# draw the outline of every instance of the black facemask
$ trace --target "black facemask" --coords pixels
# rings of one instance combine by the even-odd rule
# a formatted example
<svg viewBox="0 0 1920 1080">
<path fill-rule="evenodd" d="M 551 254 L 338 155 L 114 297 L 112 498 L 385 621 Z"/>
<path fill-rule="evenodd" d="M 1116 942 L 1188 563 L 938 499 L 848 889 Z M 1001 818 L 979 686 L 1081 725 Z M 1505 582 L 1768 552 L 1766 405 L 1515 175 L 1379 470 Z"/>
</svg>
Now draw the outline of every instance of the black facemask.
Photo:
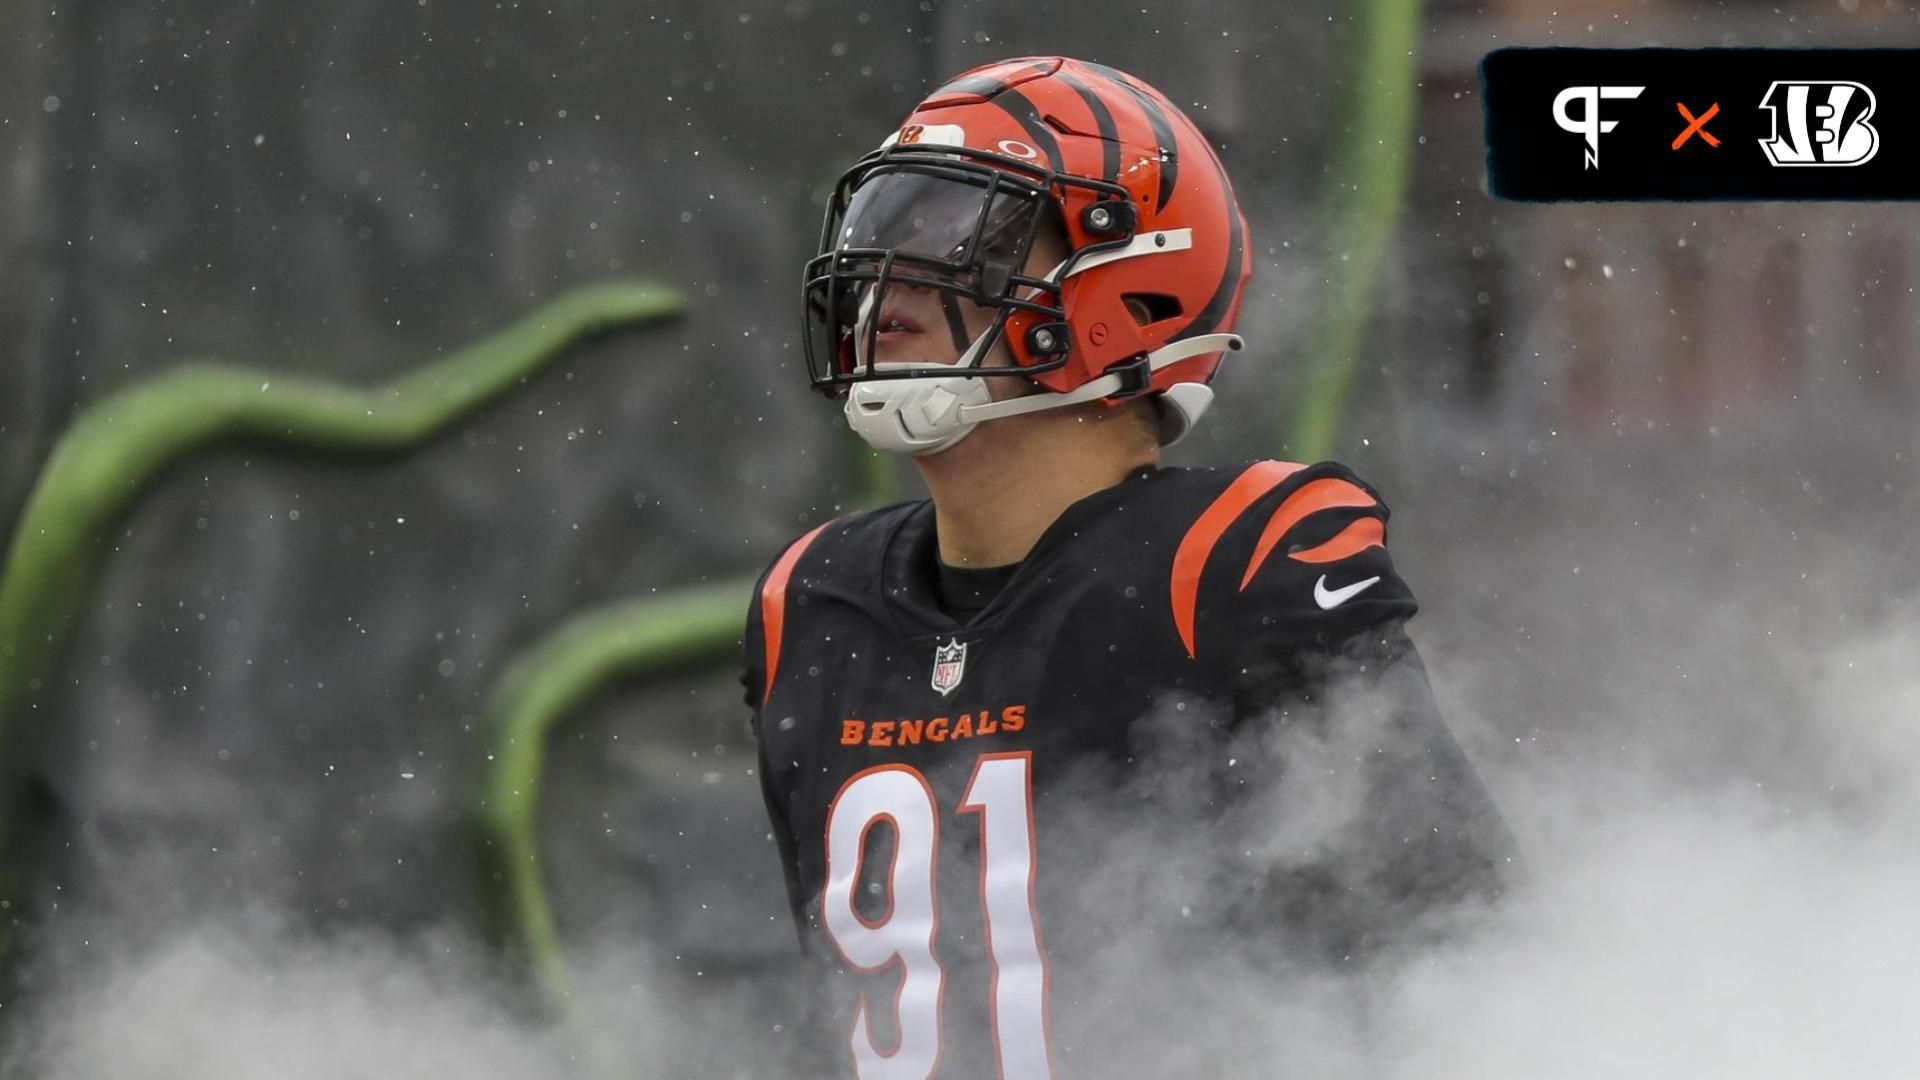
<svg viewBox="0 0 1920 1080">
<path fill-rule="evenodd" d="M 953 371 L 950 366 L 916 365 L 909 369 L 874 372 L 856 358 L 871 357 L 888 288 L 901 284 L 935 291 L 955 347 L 979 373 L 1024 376 L 1060 365 L 1064 355 L 1038 368 L 979 368 L 1004 331 L 1008 316 L 1027 310 L 1047 321 L 1063 320 L 1058 284 L 1020 273 L 1042 228 L 1055 228 L 1065 238 L 1047 177 L 1026 178 L 949 154 L 894 146 L 870 156 L 845 176 L 830 204 L 819 253 L 807 264 L 804 280 L 806 352 L 813 385 L 833 395 L 850 383 L 871 378 L 905 378 Z M 959 305 L 963 300 L 997 312 L 977 344 L 966 330 Z"/>
</svg>

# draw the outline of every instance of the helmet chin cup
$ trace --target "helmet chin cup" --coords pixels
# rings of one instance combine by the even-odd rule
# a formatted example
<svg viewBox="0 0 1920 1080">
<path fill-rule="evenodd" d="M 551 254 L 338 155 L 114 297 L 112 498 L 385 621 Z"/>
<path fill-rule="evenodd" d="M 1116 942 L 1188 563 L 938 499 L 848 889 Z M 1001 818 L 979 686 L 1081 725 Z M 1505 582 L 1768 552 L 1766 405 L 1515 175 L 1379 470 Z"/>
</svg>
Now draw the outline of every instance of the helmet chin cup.
<svg viewBox="0 0 1920 1080">
<path fill-rule="evenodd" d="M 983 378 L 972 376 L 932 376 L 859 382 L 850 386 L 843 409 L 850 427 L 877 450 L 921 456 L 936 453 L 953 446 L 976 428 L 979 422 L 963 419 L 962 406 L 983 405 L 993 401 Z M 873 370 L 908 368 L 920 365 L 879 363 Z"/>
</svg>

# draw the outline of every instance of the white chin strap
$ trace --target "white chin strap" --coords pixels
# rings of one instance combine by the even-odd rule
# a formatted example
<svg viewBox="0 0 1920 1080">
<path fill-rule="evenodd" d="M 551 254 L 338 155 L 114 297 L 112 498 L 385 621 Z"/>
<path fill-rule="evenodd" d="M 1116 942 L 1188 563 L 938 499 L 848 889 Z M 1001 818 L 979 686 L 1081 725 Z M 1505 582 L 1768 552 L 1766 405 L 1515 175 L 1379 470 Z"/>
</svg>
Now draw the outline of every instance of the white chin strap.
<svg viewBox="0 0 1920 1080">
<path fill-rule="evenodd" d="M 876 449 L 919 456 L 936 453 L 955 445 L 984 421 L 1067 407 L 1108 397 L 1127 388 L 1127 379 L 1112 372 L 1065 393 L 1044 392 L 1000 401 L 992 400 L 985 377 L 977 375 L 939 375 L 857 382 L 851 388 L 844 406 L 849 425 Z M 1161 442 L 1168 445 L 1189 431 L 1212 400 L 1212 389 L 1200 383 L 1178 383 L 1159 394 L 1164 407 Z M 1170 365 L 1202 354 L 1241 350 L 1244 341 L 1236 334 L 1207 334 L 1171 343 L 1146 355 L 1147 377 Z M 881 362 L 870 365 L 874 373 L 922 368 L 926 365 L 907 362 Z M 960 363 L 968 363 L 981 342 L 977 341 Z"/>
<path fill-rule="evenodd" d="M 958 374 L 857 382 L 852 387 L 843 406 L 850 427 L 876 449 L 919 456 L 937 453 L 959 442 L 983 421 L 1056 409 L 1105 398 L 1128 387 L 1121 374 L 1106 374 L 1066 393 L 1045 392 L 994 402 L 983 376 Z M 1193 244 L 1191 228 L 1145 232 L 1120 248 L 1084 256 L 1070 267 L 1064 261 L 1044 276 L 1047 281 L 1061 281 L 1110 262 L 1189 250 Z M 1213 399 L 1212 389 L 1204 384 L 1182 382 L 1158 393 L 1160 445 L 1171 445 L 1193 428 Z M 1237 334 L 1217 333 L 1174 342 L 1147 354 L 1147 377 L 1167 366 L 1198 355 L 1242 349 L 1243 341 Z M 977 337 L 952 366 L 957 370 L 976 370 L 990 330 Z M 927 367 L 911 362 L 879 362 L 862 366 L 875 373 Z M 873 317 L 874 290 L 863 298 L 856 326 Z"/>
</svg>

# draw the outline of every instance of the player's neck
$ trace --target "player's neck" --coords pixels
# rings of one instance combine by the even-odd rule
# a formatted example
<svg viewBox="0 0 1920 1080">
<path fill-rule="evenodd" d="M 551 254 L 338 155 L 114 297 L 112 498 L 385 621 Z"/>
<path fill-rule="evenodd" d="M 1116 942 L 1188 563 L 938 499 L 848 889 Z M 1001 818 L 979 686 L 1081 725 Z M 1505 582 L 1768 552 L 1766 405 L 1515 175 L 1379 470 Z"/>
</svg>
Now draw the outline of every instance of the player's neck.
<svg viewBox="0 0 1920 1080">
<path fill-rule="evenodd" d="M 1073 503 L 1122 481 L 1133 470 L 1159 462 L 1158 448 L 1106 438 L 1104 433 L 1068 429 L 1065 433 L 1017 429 L 1014 422 L 1001 421 L 1003 431 L 980 430 L 947 452 L 917 461 L 935 505 L 939 558 L 950 566 L 970 568 L 1005 566 L 1023 560 L 1046 529 Z"/>
</svg>

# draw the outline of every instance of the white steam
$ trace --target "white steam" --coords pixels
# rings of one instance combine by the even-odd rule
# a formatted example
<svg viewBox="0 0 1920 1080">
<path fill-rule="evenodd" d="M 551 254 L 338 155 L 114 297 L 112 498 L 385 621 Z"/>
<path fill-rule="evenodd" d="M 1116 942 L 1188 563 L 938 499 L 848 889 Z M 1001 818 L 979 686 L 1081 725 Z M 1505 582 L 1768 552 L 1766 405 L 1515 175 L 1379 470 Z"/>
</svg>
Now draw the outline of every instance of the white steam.
<svg viewBox="0 0 1920 1080">
<path fill-rule="evenodd" d="M 1920 1035 L 1906 1023 L 1920 952 L 1920 620 L 1898 595 L 1869 623 L 1799 606 L 1781 613 L 1777 573 L 1695 582 L 1672 570 L 1638 579 L 1650 612 L 1639 641 L 1623 634 L 1565 587 L 1564 550 L 1551 531 L 1498 558 L 1505 580 L 1562 582 L 1500 603 L 1554 638 L 1553 609 L 1595 625 L 1519 666 L 1498 632 L 1461 633 L 1432 608 L 1415 625 L 1446 710 L 1519 838 L 1529 866 L 1525 884 L 1498 909 L 1449 927 L 1445 937 L 1347 976 L 1300 975 L 1276 955 L 1239 953 L 1201 933 L 1116 940 L 1104 959 L 1117 1007 L 1141 1009 L 1138 1030 L 1156 1034 L 1101 1077 L 1294 1076 L 1447 1080 L 1895 1077 L 1915 1075 Z M 8 1012 L 6 1074 L 130 1080 L 392 1076 L 782 1076 L 786 1031 L 764 984 L 675 966 L 670 942 L 643 946 L 626 930 L 573 942 L 582 1006 L 578 1027 L 540 1021 L 487 952 L 460 935 L 314 931 L 299 919 L 172 902 L 160 916 L 133 898 L 42 956 Z M 1128 826 L 1140 852 L 1183 851 L 1185 868 L 1156 856 L 1102 866 L 1110 892 L 1161 916 L 1209 903 L 1203 863 L 1230 844 L 1279 866 L 1364 808 L 1347 788 L 1294 788 L 1270 806 L 1264 828 L 1207 838 Z M 1822 560 L 1800 595 L 1851 596 L 1905 556 L 1882 548 Z M 1700 528 L 1673 525 L 1704 549 L 1723 543 L 1764 567 L 1772 557 L 1739 511 Z M 1359 721 L 1329 740 L 1291 746 L 1294 761 L 1337 760 L 1370 740 Z M 1595 533 L 1586 566 L 1621 544 L 1628 564 L 1642 535 Z M 1536 731 L 1513 703 L 1523 696 L 1563 710 Z M 1191 778 L 1174 770 L 1153 778 L 1175 803 Z M 142 894 L 193 896 L 193 884 L 176 882 Z"/>
</svg>

